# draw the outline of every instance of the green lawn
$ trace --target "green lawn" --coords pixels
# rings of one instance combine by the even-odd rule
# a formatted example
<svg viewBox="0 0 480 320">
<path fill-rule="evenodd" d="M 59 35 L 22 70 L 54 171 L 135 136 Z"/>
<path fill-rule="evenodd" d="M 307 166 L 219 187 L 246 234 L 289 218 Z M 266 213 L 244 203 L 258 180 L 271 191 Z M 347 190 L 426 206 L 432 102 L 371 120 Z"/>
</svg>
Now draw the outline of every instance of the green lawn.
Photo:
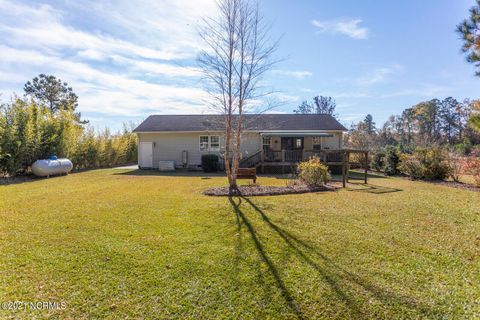
<svg viewBox="0 0 480 320">
<path fill-rule="evenodd" d="M 428 318 L 456 319 L 480 317 L 480 193 L 396 178 L 371 178 L 369 186 L 357 185 L 346 190 L 313 194 L 228 199 L 203 196 L 201 192 L 207 187 L 225 184 L 225 178 L 214 176 L 136 174 L 117 170 L 98 170 L 0 187 L 0 302 L 12 300 L 66 302 L 65 310 L 47 311 L 0 311 L 0 318 L 19 316 L 65 318 L 257 318 L 326 318 L 383 319 Z M 286 181 L 273 177 L 260 177 L 259 183 L 284 185 Z"/>
</svg>

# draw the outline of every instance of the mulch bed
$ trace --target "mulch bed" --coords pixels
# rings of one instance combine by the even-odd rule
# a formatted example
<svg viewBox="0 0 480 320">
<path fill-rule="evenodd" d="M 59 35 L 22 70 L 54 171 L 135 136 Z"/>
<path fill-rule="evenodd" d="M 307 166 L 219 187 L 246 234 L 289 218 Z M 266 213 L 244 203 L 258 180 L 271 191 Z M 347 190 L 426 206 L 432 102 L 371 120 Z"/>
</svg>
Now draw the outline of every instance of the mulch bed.
<svg viewBox="0 0 480 320">
<path fill-rule="evenodd" d="M 328 191 L 334 191 L 338 188 L 328 185 L 317 187 L 311 187 L 304 185 L 280 186 L 270 186 L 250 185 L 245 186 L 239 186 L 238 189 L 239 193 L 233 196 L 269 196 L 275 195 L 296 194 L 319 192 Z M 212 196 L 232 196 L 229 192 L 229 187 L 216 187 L 208 189 L 203 192 L 205 195 Z"/>
</svg>

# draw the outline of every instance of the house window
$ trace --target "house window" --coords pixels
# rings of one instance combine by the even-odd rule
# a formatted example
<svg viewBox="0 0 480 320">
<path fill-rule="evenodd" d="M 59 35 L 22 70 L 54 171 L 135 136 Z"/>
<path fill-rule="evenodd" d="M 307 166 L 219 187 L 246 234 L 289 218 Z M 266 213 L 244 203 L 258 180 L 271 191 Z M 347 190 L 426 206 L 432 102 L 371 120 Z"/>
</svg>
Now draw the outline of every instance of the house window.
<svg viewBox="0 0 480 320">
<path fill-rule="evenodd" d="M 210 136 L 210 151 L 219 151 L 220 149 L 220 141 L 219 136 Z"/>
<path fill-rule="evenodd" d="M 200 151 L 219 151 L 220 149 L 220 141 L 219 136 L 200 136 L 199 141 L 199 147 Z"/>
<path fill-rule="evenodd" d="M 208 145 L 209 137 L 207 136 L 200 136 L 200 151 L 207 151 L 208 149 Z"/>
<path fill-rule="evenodd" d="M 295 141 L 295 147 L 299 149 L 302 148 L 302 138 L 296 138 Z"/>
<path fill-rule="evenodd" d="M 271 137 L 268 136 L 264 136 L 262 139 L 263 150 L 267 150 L 270 149 L 271 145 Z"/>
<path fill-rule="evenodd" d="M 322 148 L 322 137 L 313 137 L 312 140 L 313 146 L 313 150 L 321 150 Z"/>
</svg>

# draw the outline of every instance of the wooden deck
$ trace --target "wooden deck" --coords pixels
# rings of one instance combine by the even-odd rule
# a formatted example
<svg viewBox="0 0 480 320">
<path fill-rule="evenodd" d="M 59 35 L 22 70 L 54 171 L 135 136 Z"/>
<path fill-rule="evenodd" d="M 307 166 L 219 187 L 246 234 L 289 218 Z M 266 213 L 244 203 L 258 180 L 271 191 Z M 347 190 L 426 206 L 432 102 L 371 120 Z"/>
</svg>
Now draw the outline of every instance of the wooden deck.
<svg viewBox="0 0 480 320">
<path fill-rule="evenodd" d="M 342 183 L 344 188 L 349 179 L 348 173 L 352 166 L 358 167 L 364 169 L 364 182 L 367 183 L 368 159 L 368 151 L 351 149 L 339 149 L 337 150 L 260 150 L 246 158 L 242 159 L 240 163 L 240 167 L 247 168 L 260 168 L 263 173 L 264 167 L 269 166 L 280 167 L 282 168 L 295 166 L 299 163 L 313 157 L 318 157 L 324 163 L 329 166 L 341 166 L 342 174 Z"/>
</svg>

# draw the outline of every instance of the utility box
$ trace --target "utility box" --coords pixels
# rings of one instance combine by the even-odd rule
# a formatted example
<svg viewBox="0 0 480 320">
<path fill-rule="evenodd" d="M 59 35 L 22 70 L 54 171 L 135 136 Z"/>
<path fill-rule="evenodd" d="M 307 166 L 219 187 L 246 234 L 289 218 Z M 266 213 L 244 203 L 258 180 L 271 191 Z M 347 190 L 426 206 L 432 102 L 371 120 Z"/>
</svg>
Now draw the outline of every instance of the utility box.
<svg viewBox="0 0 480 320">
<path fill-rule="evenodd" d="M 158 170 L 161 171 L 175 171 L 175 166 L 174 161 L 159 161 L 159 165 Z"/>
<path fill-rule="evenodd" d="M 182 152 L 182 167 L 185 168 L 187 167 L 188 163 L 188 151 L 184 150 Z"/>
</svg>

